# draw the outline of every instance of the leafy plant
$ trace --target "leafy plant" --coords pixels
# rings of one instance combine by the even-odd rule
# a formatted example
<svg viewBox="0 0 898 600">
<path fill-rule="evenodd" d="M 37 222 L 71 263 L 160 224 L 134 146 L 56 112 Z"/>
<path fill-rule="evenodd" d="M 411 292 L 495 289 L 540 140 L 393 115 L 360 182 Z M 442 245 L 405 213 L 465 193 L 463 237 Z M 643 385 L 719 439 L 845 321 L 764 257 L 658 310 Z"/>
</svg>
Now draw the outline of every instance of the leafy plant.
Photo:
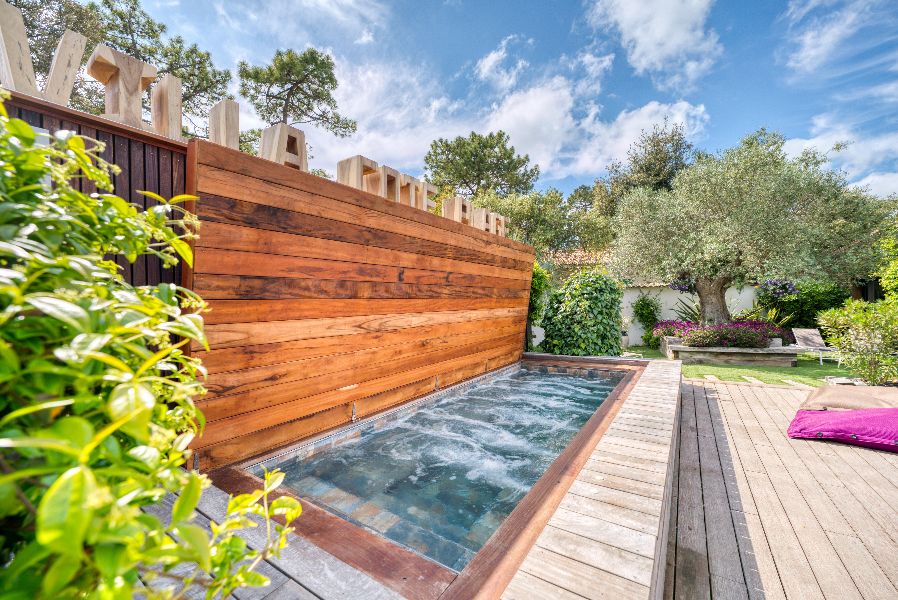
<svg viewBox="0 0 898 600">
<path fill-rule="evenodd" d="M 632 308 L 634 318 L 639 322 L 643 329 L 642 341 L 646 345 L 653 348 L 658 348 L 658 339 L 654 337 L 652 332 L 660 317 L 661 311 L 661 301 L 656 297 L 641 293 L 633 303 Z"/>
<path fill-rule="evenodd" d="M 270 518 L 281 514 L 288 523 L 299 515 L 300 506 L 294 499 L 267 500 L 284 476 L 270 473 L 263 490 L 230 499 L 227 518 L 211 527 L 211 535 L 193 521 L 193 514 L 208 479 L 183 468 L 191 454 L 188 445 L 204 424 L 192 398 L 205 392 L 197 377 L 206 373 L 198 360 L 183 351 L 192 342 L 205 344 L 200 297 L 171 283 L 134 288 L 123 280 L 110 256 L 122 255 L 132 262 L 149 252 L 168 265 L 193 260 L 188 240 L 193 237 L 197 220 L 179 206 L 189 195 L 166 200 L 149 193 L 159 204 L 144 212 L 110 192 L 109 166 L 98 157 L 103 146 L 67 132 L 58 132 L 49 146 L 37 146 L 33 129 L 21 120 L 9 118 L 0 102 L 0 361 L 0 546 L 4 568 L 0 576 L 0 595 L 27 598 L 131 598 L 136 592 L 152 597 L 182 597 L 190 588 L 205 588 L 208 598 L 247 585 L 264 585 L 266 578 L 252 571 L 256 564 L 283 548 L 289 526 L 271 527 Z M 268 543 L 257 552 L 248 550 L 236 531 L 256 524 L 250 517 L 262 517 L 268 527 Z M 160 502 L 167 493 L 179 494 L 166 520 L 141 509 Z M 102 193 L 85 196 L 72 185 L 80 178 L 91 180 Z"/>
<path fill-rule="evenodd" d="M 819 314 L 818 320 L 829 343 L 837 349 L 846 367 L 855 375 L 871 385 L 877 385 L 898 379 L 898 298 L 892 297 L 883 301 L 870 303 L 860 300 L 849 300 L 840 308 L 830 309 Z"/>
<path fill-rule="evenodd" d="M 541 321 L 546 304 L 548 295 L 551 286 L 550 273 L 537 263 L 539 262 L 534 262 L 532 273 L 531 286 L 528 310 L 528 322 L 532 325 L 539 325 Z M 528 351 L 534 351 L 531 339 L 527 339 L 527 346 Z"/>
<path fill-rule="evenodd" d="M 789 324 L 793 327 L 816 327 L 818 313 L 842 305 L 849 295 L 844 287 L 828 281 L 801 281 L 796 284 L 780 281 L 767 281 L 758 288 L 757 304 L 763 309 L 763 314 L 759 315 L 769 320 L 773 319 L 778 315 L 792 315 Z"/>
<path fill-rule="evenodd" d="M 678 320 L 697 323 L 701 321 L 701 309 L 700 302 L 696 299 L 692 299 L 688 302 L 682 298 L 679 298 L 673 309 L 673 311 Z"/>
<path fill-rule="evenodd" d="M 585 269 L 571 276 L 550 297 L 543 319 L 546 338 L 542 346 L 552 353 L 570 355 L 620 355 L 621 322 L 620 307 L 623 294 L 620 284 L 605 273 L 597 269 Z"/>
</svg>

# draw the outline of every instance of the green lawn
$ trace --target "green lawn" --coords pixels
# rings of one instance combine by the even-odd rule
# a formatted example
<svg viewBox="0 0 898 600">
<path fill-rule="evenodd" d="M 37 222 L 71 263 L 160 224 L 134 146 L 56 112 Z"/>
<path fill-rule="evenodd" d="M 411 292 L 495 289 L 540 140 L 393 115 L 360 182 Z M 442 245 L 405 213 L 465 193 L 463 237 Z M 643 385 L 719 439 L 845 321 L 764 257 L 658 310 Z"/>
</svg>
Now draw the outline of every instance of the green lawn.
<svg viewBox="0 0 898 600">
<path fill-rule="evenodd" d="M 683 377 L 688 378 L 694 378 L 703 379 L 705 375 L 712 375 L 721 380 L 745 382 L 743 375 L 755 378 L 769 384 L 790 385 L 782 380 L 787 379 L 816 387 L 825 384 L 825 376 L 851 376 L 846 369 L 838 367 L 836 362 L 830 359 L 826 360 L 820 365 L 816 354 L 807 354 L 798 356 L 798 367 L 758 367 L 736 366 L 689 365 L 683 365 Z M 646 358 L 664 358 L 660 351 L 644 347 L 630 347 L 627 351 L 641 353 Z"/>
</svg>

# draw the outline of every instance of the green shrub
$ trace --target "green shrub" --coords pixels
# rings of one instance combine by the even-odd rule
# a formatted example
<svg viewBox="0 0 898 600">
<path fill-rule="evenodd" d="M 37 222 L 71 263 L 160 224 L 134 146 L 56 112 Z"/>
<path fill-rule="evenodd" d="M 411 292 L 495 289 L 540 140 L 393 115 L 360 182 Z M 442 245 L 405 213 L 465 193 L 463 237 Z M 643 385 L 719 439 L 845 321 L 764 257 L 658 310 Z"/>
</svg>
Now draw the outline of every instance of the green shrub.
<svg viewBox="0 0 898 600">
<path fill-rule="evenodd" d="M 893 297 L 886 300 L 871 303 L 860 300 L 848 300 L 843 307 L 822 312 L 818 319 L 828 342 L 838 350 L 845 365 L 853 374 L 870 384 L 877 385 L 898 379 L 898 298 Z"/>
<path fill-rule="evenodd" d="M 530 325 L 540 325 L 551 286 L 551 276 L 547 270 L 540 266 L 538 262 L 534 262 L 532 274 L 528 311 L 528 338 L 526 342 L 526 347 L 527 351 L 534 351 L 537 349 L 534 345 L 530 333 Z"/>
<path fill-rule="evenodd" d="M 549 272 L 536 262 L 533 266 L 531 285 L 528 310 L 528 319 L 532 325 L 539 325 L 542 319 L 551 286 L 551 278 Z"/>
<path fill-rule="evenodd" d="M 0 102 L 0 366 L 0 543 L 4 568 L 0 576 L 0 596 L 28 598 L 131 598 L 134 593 L 155 597 L 172 597 L 190 587 L 225 596 L 238 586 L 264 584 L 268 580 L 251 569 L 283 546 L 288 528 L 277 526 L 272 533 L 270 515 L 283 514 L 288 522 L 299 515 L 300 505 L 293 499 L 267 499 L 284 474 L 269 474 L 264 490 L 230 499 L 226 520 L 212 527 L 212 535 L 191 521 L 207 477 L 181 468 L 190 456 L 189 444 L 204 422 L 192 398 L 204 392 L 196 377 L 205 373 L 199 361 L 182 351 L 191 341 L 205 344 L 200 297 L 175 285 L 132 287 L 120 277 L 115 263 L 103 256 L 122 255 L 132 262 L 149 252 L 170 265 L 193 258 L 187 241 L 196 221 L 177 205 L 185 196 L 163 201 L 144 213 L 118 196 L 103 193 L 86 196 L 69 183 L 86 177 L 101 190 L 112 190 L 106 164 L 97 157 L 101 148 L 67 132 L 58 132 L 49 147 L 36 147 L 34 131 L 24 121 L 9 118 Z M 251 525 L 250 515 L 260 515 L 269 527 L 269 544 L 260 552 L 251 552 L 234 532 Z M 142 509 L 171 492 L 179 494 L 165 523 Z M 177 579 L 165 575 L 178 566 Z"/>
<path fill-rule="evenodd" d="M 792 286 L 793 293 L 783 293 L 776 289 L 772 291 L 765 286 L 758 287 L 757 304 L 769 314 L 770 312 L 782 318 L 788 317 L 788 326 L 796 328 L 815 328 L 817 324 L 817 317 L 820 312 L 841 306 L 849 296 L 848 292 L 843 288 L 831 282 L 803 281 Z"/>
<path fill-rule="evenodd" d="M 661 312 L 661 301 L 656 297 L 641 293 L 633 303 L 632 308 L 634 317 L 644 330 L 642 337 L 643 344 L 650 347 L 655 348 L 659 347 L 660 340 L 654 336 L 652 332 L 655 325 L 659 320 Z"/>
<path fill-rule="evenodd" d="M 577 355 L 620 355 L 621 322 L 620 307 L 623 294 L 620 284 L 602 271 L 595 269 L 587 269 L 576 273 L 567 279 L 563 285 L 551 294 L 543 319 L 546 338 L 542 344 L 545 349 L 554 354 Z"/>
<path fill-rule="evenodd" d="M 729 323 L 718 326 L 700 326 L 685 332 L 682 339 L 684 345 L 694 347 L 719 347 L 742 348 L 768 348 L 770 338 L 765 330 L 733 327 Z"/>
</svg>

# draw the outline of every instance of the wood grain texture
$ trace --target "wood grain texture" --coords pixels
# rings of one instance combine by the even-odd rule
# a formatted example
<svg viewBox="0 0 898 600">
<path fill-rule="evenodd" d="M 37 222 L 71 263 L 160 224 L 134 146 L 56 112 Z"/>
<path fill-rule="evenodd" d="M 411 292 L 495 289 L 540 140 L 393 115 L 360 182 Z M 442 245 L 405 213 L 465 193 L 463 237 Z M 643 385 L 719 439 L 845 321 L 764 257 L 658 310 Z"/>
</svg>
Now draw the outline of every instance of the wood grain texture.
<svg viewBox="0 0 898 600">
<path fill-rule="evenodd" d="M 374 195 L 205 142 L 194 141 L 189 144 L 186 190 L 201 197 L 195 207 L 202 224 L 195 250 L 195 266 L 183 279 L 211 304 L 207 319 L 208 349 L 195 344 L 191 350 L 209 368 L 208 395 L 197 400 L 208 421 L 204 434 L 193 443 L 204 470 L 243 460 L 350 421 L 354 416 L 369 415 L 520 359 L 523 343 L 534 251 L 526 246 Z"/>
</svg>

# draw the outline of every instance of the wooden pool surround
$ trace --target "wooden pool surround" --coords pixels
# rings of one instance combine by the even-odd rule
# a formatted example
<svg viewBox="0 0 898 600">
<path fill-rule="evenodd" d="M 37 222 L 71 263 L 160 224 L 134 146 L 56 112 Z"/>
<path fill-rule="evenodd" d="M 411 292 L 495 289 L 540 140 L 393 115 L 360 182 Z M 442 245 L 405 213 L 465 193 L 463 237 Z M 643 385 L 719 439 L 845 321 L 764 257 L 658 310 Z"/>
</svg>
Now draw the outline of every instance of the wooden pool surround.
<svg viewBox="0 0 898 600">
<path fill-rule="evenodd" d="M 293 524 L 297 533 L 332 555 L 363 572 L 404 597 L 414 599 L 466 600 L 499 598 L 525 558 L 611 422 L 645 367 L 645 361 L 565 359 L 561 357 L 523 358 L 522 363 L 534 366 L 624 371 L 623 378 L 586 423 L 464 569 L 457 573 L 394 543 L 379 535 L 343 519 L 287 489 L 276 490 L 274 496 L 287 495 L 297 498 L 303 505 L 303 515 Z M 214 484 L 229 494 L 247 493 L 260 487 L 261 480 L 241 467 L 228 466 L 209 472 Z"/>
</svg>

